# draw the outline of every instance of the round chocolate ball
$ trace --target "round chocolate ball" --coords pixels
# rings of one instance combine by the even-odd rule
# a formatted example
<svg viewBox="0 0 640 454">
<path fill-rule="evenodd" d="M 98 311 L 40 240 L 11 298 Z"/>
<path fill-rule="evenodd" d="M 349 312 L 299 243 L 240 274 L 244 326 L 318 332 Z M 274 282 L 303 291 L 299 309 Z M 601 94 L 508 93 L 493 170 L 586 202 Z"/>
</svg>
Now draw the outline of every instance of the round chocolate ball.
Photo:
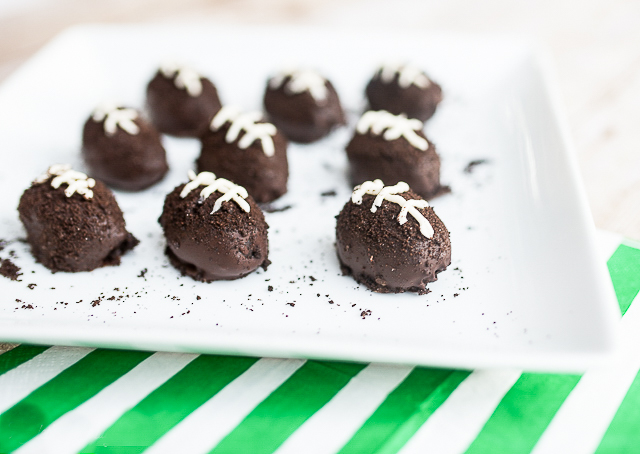
<svg viewBox="0 0 640 454">
<path fill-rule="evenodd" d="M 293 142 L 308 143 L 314 142 L 327 135 L 336 127 L 345 123 L 345 117 L 336 91 L 331 82 L 316 72 L 308 70 L 296 70 L 283 72 L 269 79 L 264 96 L 264 106 L 270 121 L 284 133 L 287 138 Z"/>
<path fill-rule="evenodd" d="M 213 172 L 220 177 L 228 179 L 244 187 L 256 202 L 263 203 L 273 201 L 287 192 L 288 169 L 287 150 L 288 142 L 284 135 L 272 124 L 264 122 L 258 112 L 241 113 L 237 108 L 225 106 L 215 116 L 208 131 L 201 139 L 201 153 L 196 162 L 198 172 L 208 171 Z"/>
<path fill-rule="evenodd" d="M 185 194 L 185 184 L 179 186 L 166 196 L 163 212 L 159 220 L 166 237 L 166 252 L 171 262 L 181 273 L 199 281 L 230 280 L 241 278 L 260 267 L 266 269 L 269 264 L 267 226 L 262 212 L 251 196 L 242 197 L 238 195 L 230 199 L 223 199 L 216 209 L 216 204 L 224 197 L 228 197 L 228 192 L 224 193 L 217 190 L 204 197 L 201 192 L 208 187 L 210 183 L 242 193 L 243 188 L 222 179 L 215 181 L 215 175 L 205 171 L 192 179 L 199 184 Z"/>
<path fill-rule="evenodd" d="M 428 292 L 426 285 L 430 282 L 437 280 L 437 274 L 445 269 L 451 262 L 451 247 L 449 233 L 444 224 L 420 196 L 411 190 L 400 191 L 392 191 L 388 198 L 394 201 L 383 199 L 374 213 L 372 208 L 383 185 L 379 182 L 365 182 L 362 186 L 355 189 L 351 200 L 347 202 L 337 217 L 336 233 L 337 241 L 337 253 L 343 274 L 352 276 L 355 280 L 376 292 L 387 293 L 396 293 L 408 291 L 423 294 Z M 403 224 L 401 212 L 406 201 L 417 201 L 417 206 L 410 206 Z M 366 192 L 358 197 L 357 190 L 363 187 L 378 189 Z M 422 225 L 417 218 L 422 218 Z"/>
<path fill-rule="evenodd" d="M 165 150 L 162 145 L 160 135 L 152 125 L 142 118 L 139 112 L 133 109 L 111 105 L 104 105 L 95 110 L 84 126 L 83 132 L 82 155 L 91 175 L 103 181 L 111 187 L 130 191 L 137 191 L 147 188 L 162 179 L 168 170 Z"/>
<path fill-rule="evenodd" d="M 438 84 L 430 80 L 424 72 L 410 65 L 383 65 L 374 75 L 366 87 L 366 94 L 371 110 L 385 110 L 397 115 L 404 114 L 409 118 L 415 118 L 424 122 L 434 114 L 437 106 L 442 101 L 442 89 Z"/>
<path fill-rule="evenodd" d="M 27 241 L 36 260 L 54 272 L 61 271 L 75 272 L 92 270 L 103 266 L 118 265 L 122 254 L 132 249 L 138 244 L 138 240 L 126 230 L 124 217 L 111 191 L 100 181 L 89 178 L 84 174 L 72 170 L 67 166 L 51 166 L 47 173 L 39 178 L 23 193 L 18 206 L 19 216 L 27 232 Z"/>
<path fill-rule="evenodd" d="M 351 182 L 354 186 L 368 180 L 380 179 L 388 184 L 395 184 L 401 181 L 408 183 L 412 190 L 427 200 L 448 191 L 448 187 L 443 187 L 440 182 L 440 159 L 433 144 L 428 141 L 422 130 L 422 122 L 416 119 L 409 119 L 382 111 L 369 111 L 363 115 L 351 140 L 346 148 L 350 169 Z"/>
<path fill-rule="evenodd" d="M 151 121 L 160 132 L 179 137 L 199 137 L 207 129 L 209 122 L 221 106 L 216 87 L 211 81 L 188 68 L 169 65 L 163 65 L 148 84 L 146 92 L 146 103 L 149 116 Z"/>
</svg>

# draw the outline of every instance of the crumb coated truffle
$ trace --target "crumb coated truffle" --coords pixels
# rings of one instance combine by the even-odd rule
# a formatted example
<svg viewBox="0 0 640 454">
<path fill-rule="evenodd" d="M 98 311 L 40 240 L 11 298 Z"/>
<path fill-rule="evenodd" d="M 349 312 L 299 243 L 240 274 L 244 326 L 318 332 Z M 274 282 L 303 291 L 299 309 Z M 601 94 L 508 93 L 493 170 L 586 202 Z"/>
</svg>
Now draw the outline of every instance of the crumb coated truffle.
<svg viewBox="0 0 640 454">
<path fill-rule="evenodd" d="M 57 165 L 51 167 L 46 174 L 41 176 L 23 193 L 18 206 L 19 216 L 27 231 L 27 241 L 36 260 L 54 272 L 61 271 L 77 272 L 82 271 L 90 271 L 96 268 L 119 264 L 121 255 L 135 247 L 140 242 L 126 230 L 123 215 L 111 191 L 101 181 L 88 178 L 85 174 L 71 170 L 70 166 Z"/>
<path fill-rule="evenodd" d="M 416 119 L 408 119 L 403 116 L 397 116 L 384 111 L 369 111 L 362 116 L 358 123 L 353 137 L 346 148 L 350 169 L 351 182 L 354 186 L 368 180 L 380 179 L 389 184 L 405 181 L 417 193 L 426 199 L 431 199 L 449 189 L 440 185 L 440 160 L 434 145 L 428 141 L 422 131 L 422 122 Z"/>
<path fill-rule="evenodd" d="M 114 188 L 132 191 L 138 191 L 146 188 L 162 179 L 168 171 L 166 156 L 158 131 L 149 123 L 142 118 L 139 112 L 133 109 L 109 104 L 104 104 L 96 109 L 84 125 L 83 134 L 82 155 L 91 175 Z"/>
<path fill-rule="evenodd" d="M 338 257 L 344 274 L 349 275 L 375 292 L 394 293 L 409 291 L 423 294 L 427 293 L 426 284 L 437 279 L 437 274 L 451 264 L 451 247 L 448 230 L 430 206 L 404 183 L 385 187 L 381 180 L 366 182 L 355 188 L 351 200 L 347 202 L 337 218 L 336 232 Z"/>
<path fill-rule="evenodd" d="M 190 182 L 177 187 L 166 197 L 162 214 L 159 221 L 164 231 L 167 243 L 166 252 L 171 262 L 183 275 L 187 275 L 198 281 L 231 280 L 240 278 L 254 271 L 259 267 L 266 269 L 269 264 L 267 226 L 262 212 L 252 197 L 248 195 L 245 189 L 223 178 L 217 178 L 212 172 L 203 172 L 197 175 L 190 171 Z"/>
<path fill-rule="evenodd" d="M 210 80 L 202 76 L 192 69 L 171 64 L 166 64 L 161 67 L 147 86 L 146 95 L 146 104 L 151 121 L 160 132 L 178 137 L 199 137 L 207 129 L 209 122 L 221 106 L 216 88 Z"/>
<path fill-rule="evenodd" d="M 290 141 L 302 143 L 311 143 L 327 135 L 336 127 L 345 123 L 345 117 L 336 91 L 331 82 L 315 71 L 309 70 L 290 70 L 284 71 L 269 79 L 264 97 L 264 105 L 270 121 L 280 129 Z"/>
<path fill-rule="evenodd" d="M 259 203 L 270 202 L 283 195 L 287 190 L 288 171 L 287 150 L 288 143 L 286 138 L 274 125 L 263 121 L 261 112 L 241 113 L 236 107 L 224 106 L 212 120 L 209 130 L 201 139 L 202 144 L 201 153 L 197 161 L 198 172 L 208 171 L 213 172 L 220 177 L 228 179 L 246 188 L 249 194 Z"/>
<path fill-rule="evenodd" d="M 395 114 L 406 114 L 408 118 L 416 118 L 424 122 L 434 114 L 437 106 L 442 99 L 442 90 L 440 86 L 429 79 L 425 73 L 416 67 L 404 64 L 387 64 L 378 69 L 366 87 L 366 94 L 371 110 L 385 110 Z"/>
</svg>

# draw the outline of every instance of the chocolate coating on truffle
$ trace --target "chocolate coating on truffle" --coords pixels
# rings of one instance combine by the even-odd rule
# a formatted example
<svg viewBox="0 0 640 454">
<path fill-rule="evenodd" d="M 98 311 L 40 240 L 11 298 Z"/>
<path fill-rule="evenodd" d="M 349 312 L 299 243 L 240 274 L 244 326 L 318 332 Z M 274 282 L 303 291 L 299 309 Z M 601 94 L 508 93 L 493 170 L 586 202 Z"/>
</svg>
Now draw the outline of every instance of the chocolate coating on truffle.
<svg viewBox="0 0 640 454">
<path fill-rule="evenodd" d="M 421 150 L 413 146 L 403 136 L 393 140 L 385 140 L 382 135 L 375 135 L 369 130 L 365 135 L 356 132 L 347 146 L 346 150 L 349 161 L 351 182 L 354 186 L 368 180 L 381 179 L 387 184 L 392 185 L 400 181 L 406 181 L 414 192 L 426 199 L 430 199 L 449 189 L 440 185 L 440 160 L 434 145 L 429 142 L 427 150 Z M 422 131 L 416 131 L 417 135 L 427 140 Z"/>
<path fill-rule="evenodd" d="M 265 154 L 261 141 L 257 139 L 245 149 L 240 149 L 239 143 L 246 132 L 240 132 L 238 138 L 229 143 L 225 139 L 231 123 L 227 122 L 219 129 L 215 131 L 209 130 L 201 139 L 202 144 L 201 153 L 196 162 L 198 172 L 209 171 L 214 173 L 219 177 L 228 179 L 241 186 L 245 187 L 254 200 L 260 203 L 273 201 L 287 192 L 288 169 L 287 152 L 288 141 L 279 130 L 272 138 L 275 152 L 272 157 Z"/>
<path fill-rule="evenodd" d="M 337 217 L 336 231 L 338 256 L 343 274 L 350 275 L 358 282 L 376 292 L 385 293 L 396 293 L 408 291 L 427 294 L 426 284 L 437 280 L 437 274 L 445 269 L 451 262 L 451 246 L 448 231 L 431 207 L 417 209 L 431 224 L 434 231 L 433 237 L 427 238 L 421 232 L 418 222 L 410 217 L 402 226 L 397 220 L 401 209 L 399 205 L 386 201 L 372 214 L 371 207 L 375 199 L 375 195 L 365 194 L 362 204 L 358 205 L 349 200 Z M 399 194 L 406 200 L 421 198 L 415 192 L 410 191 Z"/>
<path fill-rule="evenodd" d="M 369 104 L 371 110 L 385 110 L 397 115 L 404 114 L 409 118 L 416 118 L 422 121 L 425 121 L 433 116 L 438 105 L 442 99 L 442 89 L 438 84 L 430 80 L 428 85 L 424 88 L 412 83 L 404 88 L 399 82 L 400 74 L 396 72 L 391 81 L 387 82 L 381 77 L 382 70 L 378 70 L 366 87 L 366 94 Z"/>
<path fill-rule="evenodd" d="M 138 130 L 135 134 L 128 132 L 120 127 L 116 127 L 115 133 L 110 134 L 105 131 L 105 118 L 98 122 L 91 116 L 85 123 L 83 133 L 82 155 L 90 173 L 110 186 L 119 189 L 131 191 L 137 191 L 147 188 L 162 179 L 168 171 L 166 156 L 158 131 L 138 114 L 133 121 Z"/>
<path fill-rule="evenodd" d="M 200 137 L 206 130 L 211 119 L 219 109 L 221 105 L 216 88 L 209 79 L 201 76 L 202 92 L 197 96 L 191 96 L 186 89 L 178 88 L 175 83 L 176 74 L 168 78 L 159 70 L 148 84 L 146 92 L 146 105 L 151 121 L 160 132 L 178 137 Z"/>
<path fill-rule="evenodd" d="M 167 242 L 166 252 L 171 262 L 181 273 L 199 281 L 228 280 L 238 279 L 252 272 L 261 266 L 266 269 L 269 264 L 268 251 L 267 225 L 261 210 L 250 196 L 245 199 L 249 204 L 251 210 L 247 213 L 233 201 L 224 201 L 219 210 L 211 214 L 216 200 L 224 194 L 215 192 L 205 199 L 201 199 L 200 193 L 204 185 L 191 191 L 184 199 L 179 195 L 185 185 L 176 188 L 166 197 L 162 214 L 159 221 L 164 231 Z"/>
<path fill-rule="evenodd" d="M 264 105 L 270 121 L 282 131 L 290 141 L 302 143 L 311 143 L 329 134 L 335 127 L 345 124 L 345 116 L 337 93 L 330 81 L 325 80 L 324 85 L 327 92 L 323 99 L 315 99 L 309 90 L 291 94 L 287 87 L 293 77 L 287 74 L 279 86 L 274 88 L 270 82 L 267 86 L 264 97 Z"/>
<path fill-rule="evenodd" d="M 18 206 L 19 216 L 27 231 L 27 241 L 36 260 L 54 272 L 61 271 L 77 272 L 88 271 L 105 266 L 118 265 L 122 254 L 133 248 L 140 242 L 126 230 L 123 215 L 112 193 L 105 184 L 97 180 L 92 188 L 93 196 L 87 199 L 77 192 L 70 197 L 65 196 L 66 184 L 56 189 L 51 186 L 53 176 L 41 183 L 35 183 L 23 193 Z"/>
</svg>

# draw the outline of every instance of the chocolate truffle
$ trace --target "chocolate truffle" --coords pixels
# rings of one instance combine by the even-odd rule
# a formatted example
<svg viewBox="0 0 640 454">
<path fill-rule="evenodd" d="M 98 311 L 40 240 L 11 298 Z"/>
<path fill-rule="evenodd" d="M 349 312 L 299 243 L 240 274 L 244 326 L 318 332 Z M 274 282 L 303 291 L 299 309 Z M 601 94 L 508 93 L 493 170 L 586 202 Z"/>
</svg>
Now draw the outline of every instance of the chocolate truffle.
<svg viewBox="0 0 640 454">
<path fill-rule="evenodd" d="M 199 137 L 206 130 L 211 119 L 221 107 L 216 88 L 210 80 L 202 76 L 192 69 L 171 64 L 165 64 L 158 71 L 147 87 L 147 93 L 146 104 L 151 121 L 160 132 L 181 137 Z"/>
<path fill-rule="evenodd" d="M 422 122 L 416 119 L 408 119 L 403 116 L 397 116 L 384 111 L 368 111 L 362 116 L 357 125 L 355 134 L 345 149 L 349 160 L 352 185 L 356 185 L 368 180 L 380 179 L 390 184 L 394 184 L 400 181 L 406 181 L 414 191 L 424 198 L 429 199 L 449 189 L 440 185 L 440 160 L 433 145 L 426 138 L 422 131 Z"/>
<path fill-rule="evenodd" d="M 345 117 L 336 91 L 330 81 L 314 71 L 308 70 L 293 70 L 282 72 L 269 79 L 264 97 L 264 105 L 270 121 L 280 129 L 292 142 L 311 143 L 327 135 L 334 128 L 345 123 Z"/>
<path fill-rule="evenodd" d="M 427 75 L 419 69 L 410 65 L 396 64 L 387 64 L 380 67 L 366 87 L 366 94 L 371 110 L 385 110 L 395 114 L 404 114 L 409 118 L 416 118 L 424 122 L 433 115 L 438 104 L 442 99 L 442 91 L 440 86 L 429 79 Z"/>
<path fill-rule="evenodd" d="M 349 275 L 375 292 L 394 293 L 409 291 L 423 294 L 428 293 L 425 284 L 437 280 L 437 274 L 451 264 L 451 247 L 448 230 L 426 201 L 421 198 L 403 182 L 393 186 L 385 186 L 381 180 L 365 182 L 354 189 L 351 199 L 337 217 L 336 235 L 337 239 L 337 251 L 343 274 Z"/>
<path fill-rule="evenodd" d="M 217 178 L 212 172 L 202 172 L 197 175 L 190 170 L 189 176 L 190 182 L 177 187 L 166 197 L 162 214 L 159 221 L 164 231 L 167 243 L 166 252 L 171 262 L 183 275 L 187 275 L 198 281 L 231 280 L 240 278 L 252 272 L 261 266 L 266 269 L 269 264 L 268 251 L 267 225 L 262 212 L 253 199 L 244 188 L 222 178 Z"/>
<path fill-rule="evenodd" d="M 134 109 L 105 104 L 97 108 L 86 122 L 83 131 L 82 155 L 91 175 L 112 187 L 132 191 L 142 190 L 161 180 L 168 171 L 166 156 L 159 134 L 155 128 L 141 117 L 139 112 Z"/>
<path fill-rule="evenodd" d="M 201 138 L 202 144 L 201 153 L 197 161 L 198 172 L 208 171 L 213 172 L 220 177 L 228 179 L 246 188 L 249 194 L 259 203 L 270 202 L 287 192 L 288 167 L 287 154 L 287 139 L 274 125 L 263 121 L 261 112 L 241 113 L 236 107 L 224 106 L 213 119 L 208 132 Z"/>
<path fill-rule="evenodd" d="M 27 231 L 27 241 L 36 260 L 54 272 L 61 271 L 77 272 L 82 271 L 90 271 L 96 268 L 119 264 L 121 255 L 135 247 L 139 241 L 126 230 L 123 215 L 112 193 L 106 185 L 100 181 L 89 178 L 83 173 L 72 170 L 69 165 L 53 165 L 46 173 L 35 180 L 31 187 L 24 192 L 18 206 L 19 216 Z"/>
</svg>

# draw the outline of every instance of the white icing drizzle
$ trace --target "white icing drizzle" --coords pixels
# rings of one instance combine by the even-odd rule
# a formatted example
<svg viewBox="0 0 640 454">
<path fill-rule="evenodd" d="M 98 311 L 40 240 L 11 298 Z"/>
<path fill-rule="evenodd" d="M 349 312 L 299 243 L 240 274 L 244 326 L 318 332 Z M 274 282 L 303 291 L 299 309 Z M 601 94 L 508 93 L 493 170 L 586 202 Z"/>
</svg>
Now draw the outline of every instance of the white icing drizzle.
<svg viewBox="0 0 640 454">
<path fill-rule="evenodd" d="M 426 238 L 432 238 L 434 234 L 434 230 L 429 222 L 417 208 L 425 208 L 429 206 L 428 202 L 424 200 L 416 199 L 407 200 L 398 194 L 406 192 L 410 189 L 406 182 L 400 182 L 393 186 L 385 186 L 381 180 L 377 179 L 373 181 L 367 181 L 355 187 L 351 198 L 352 202 L 358 205 L 362 204 L 364 194 L 377 195 L 371 207 L 371 212 L 375 213 L 382 204 L 384 200 L 394 203 L 400 206 L 401 210 L 397 218 L 400 225 L 407 223 L 407 215 L 410 214 L 418 223 L 420 227 L 420 231 Z"/>
<path fill-rule="evenodd" d="M 429 145 L 428 141 L 414 132 L 423 129 L 423 123 L 417 119 L 409 119 L 404 115 L 394 115 L 386 111 L 369 111 L 364 113 L 358 122 L 356 128 L 357 132 L 361 134 L 366 134 L 369 130 L 376 135 L 382 135 L 385 140 L 389 141 L 397 139 L 402 136 L 413 146 L 418 149 L 424 151 L 428 149 Z"/>
<path fill-rule="evenodd" d="M 201 75 L 193 69 L 185 66 L 180 66 L 172 62 L 166 62 L 161 65 L 160 70 L 166 78 L 171 78 L 175 76 L 174 84 L 179 89 L 185 89 L 190 96 L 197 97 L 202 93 L 202 88 Z"/>
<path fill-rule="evenodd" d="M 384 83 L 391 83 L 396 75 L 398 73 L 398 83 L 401 88 L 407 88 L 413 84 L 420 88 L 425 89 L 431 85 L 431 82 L 424 72 L 417 67 L 406 64 L 391 62 L 382 65 L 379 71 L 380 77 Z"/>
<path fill-rule="evenodd" d="M 248 194 L 245 188 L 235 184 L 230 181 L 223 178 L 216 178 L 215 174 L 211 172 L 201 172 L 197 175 L 191 169 L 188 174 L 190 182 L 186 184 L 180 194 L 180 198 L 185 198 L 191 191 L 202 185 L 207 186 L 200 192 L 200 196 L 204 199 L 208 198 L 215 191 L 221 192 L 224 195 L 217 199 L 211 212 L 212 214 L 218 211 L 221 207 L 223 202 L 233 200 L 246 212 L 250 212 L 250 206 L 246 200 Z"/>
<path fill-rule="evenodd" d="M 128 108 L 124 108 L 112 103 L 103 103 L 96 108 L 92 114 L 92 119 L 96 122 L 100 122 L 104 120 L 104 130 L 106 135 L 112 136 L 116 133 L 117 127 L 119 127 L 130 135 L 137 135 L 140 131 L 139 126 L 133 121 L 138 118 L 138 112 L 134 109 Z"/>
<path fill-rule="evenodd" d="M 317 103 L 323 103 L 327 100 L 328 91 L 326 85 L 326 79 L 315 71 L 302 69 L 288 69 L 279 73 L 270 79 L 269 84 L 270 88 L 277 89 L 281 87 L 287 77 L 290 77 L 285 86 L 285 92 L 290 95 L 302 93 L 308 91 Z"/>
<path fill-rule="evenodd" d="M 93 196 L 93 192 L 90 188 L 95 187 L 95 179 L 89 178 L 86 174 L 71 169 L 71 166 L 67 164 L 57 164 L 50 167 L 47 172 L 39 176 L 34 182 L 40 184 L 45 182 L 51 177 L 55 175 L 51 182 L 51 186 L 57 190 L 63 183 L 68 185 L 64 192 L 66 197 L 71 197 L 75 192 L 81 195 L 86 199 L 91 199 Z"/>
<path fill-rule="evenodd" d="M 267 123 L 256 123 L 262 119 L 262 114 L 259 112 L 253 112 L 241 113 L 237 107 L 233 106 L 223 106 L 211 121 L 210 128 L 212 131 L 216 131 L 229 121 L 231 124 L 225 136 L 225 142 L 230 143 L 236 140 L 242 131 L 245 131 L 238 143 L 239 149 L 247 149 L 255 140 L 260 140 L 263 151 L 266 156 L 270 157 L 275 154 L 275 146 L 272 137 L 276 134 L 277 130 L 273 124 Z"/>
</svg>

